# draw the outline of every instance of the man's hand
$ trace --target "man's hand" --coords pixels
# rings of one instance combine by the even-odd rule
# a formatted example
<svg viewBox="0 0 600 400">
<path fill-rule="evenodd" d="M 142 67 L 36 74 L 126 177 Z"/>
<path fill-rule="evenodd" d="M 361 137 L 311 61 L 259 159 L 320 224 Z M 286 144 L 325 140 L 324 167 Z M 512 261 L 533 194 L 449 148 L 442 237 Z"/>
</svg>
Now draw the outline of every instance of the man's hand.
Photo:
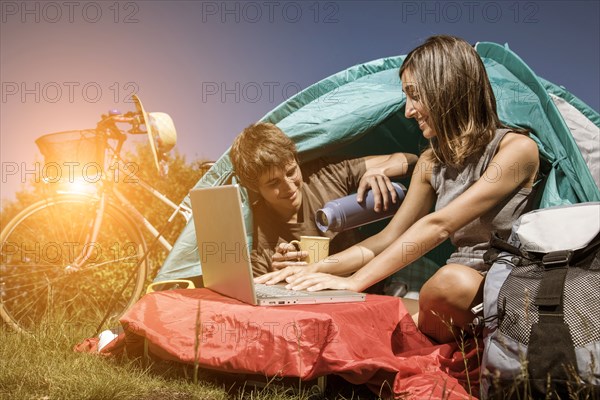
<svg viewBox="0 0 600 400">
<path fill-rule="evenodd" d="M 357 192 L 357 200 L 359 203 L 364 201 L 367 192 L 369 188 L 372 190 L 374 198 L 374 209 L 377 213 L 382 210 L 382 203 L 383 205 L 383 210 L 389 209 L 390 201 L 395 204 L 398 200 L 398 196 L 396 191 L 389 178 L 382 173 L 375 170 L 368 170 L 361 178 Z"/>
<path fill-rule="evenodd" d="M 275 248 L 275 253 L 272 257 L 272 267 L 276 270 L 280 270 L 289 267 L 302 267 L 307 265 L 306 259 L 308 256 L 308 252 L 304 251 L 298 251 L 294 245 L 287 243 L 281 243 Z"/>
<path fill-rule="evenodd" d="M 383 206 L 383 210 L 387 210 L 391 202 L 395 204 L 399 199 L 389 177 L 399 177 L 409 175 L 418 160 L 418 156 L 408 153 L 394 153 L 389 155 L 367 156 L 365 160 L 366 171 L 359 183 L 357 198 L 358 203 L 364 201 L 365 194 L 369 187 L 372 188 L 375 202 L 374 210 L 377 212 L 381 211 Z"/>
</svg>

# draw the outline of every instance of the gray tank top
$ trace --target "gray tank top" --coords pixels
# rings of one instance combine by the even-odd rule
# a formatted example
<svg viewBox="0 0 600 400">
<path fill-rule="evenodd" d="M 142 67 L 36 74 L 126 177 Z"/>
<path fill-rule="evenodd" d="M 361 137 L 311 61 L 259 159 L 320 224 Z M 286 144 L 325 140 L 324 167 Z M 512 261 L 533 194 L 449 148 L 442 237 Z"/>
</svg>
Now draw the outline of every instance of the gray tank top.
<svg viewBox="0 0 600 400">
<path fill-rule="evenodd" d="M 450 239 L 457 251 L 447 260 L 447 264 L 454 263 L 465 265 L 478 270 L 486 270 L 487 268 L 483 261 L 483 255 L 488 249 L 491 232 L 496 231 L 502 237 L 507 238 L 510 233 L 513 222 L 522 214 L 532 209 L 534 201 L 534 191 L 530 188 L 519 188 L 509 195 L 492 209 L 477 219 L 468 224 L 451 235 Z M 467 190 L 483 175 L 497 151 L 500 142 L 510 129 L 498 129 L 492 140 L 487 146 L 482 157 L 478 161 L 474 161 L 459 169 L 441 165 L 435 166 L 432 172 L 431 183 L 437 195 L 436 210 L 441 209 Z M 495 179 L 491 169 L 488 174 L 490 179 Z"/>
</svg>

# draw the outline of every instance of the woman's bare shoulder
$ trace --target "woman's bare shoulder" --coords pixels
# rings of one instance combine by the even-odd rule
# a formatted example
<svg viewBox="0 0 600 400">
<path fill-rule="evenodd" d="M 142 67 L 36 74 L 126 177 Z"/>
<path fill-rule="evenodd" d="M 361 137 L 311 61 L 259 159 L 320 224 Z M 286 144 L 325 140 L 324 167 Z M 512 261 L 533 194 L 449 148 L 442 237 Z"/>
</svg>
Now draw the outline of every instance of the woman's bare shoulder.
<svg viewBox="0 0 600 400">
<path fill-rule="evenodd" d="M 519 174 L 516 176 L 525 178 L 522 183 L 524 187 L 531 187 L 538 171 L 540 162 L 539 155 L 539 150 L 535 141 L 527 135 L 514 132 L 508 132 L 501 142 L 497 153 L 495 159 L 500 160 L 505 160 L 505 163 L 510 163 L 509 170 Z"/>
<path fill-rule="evenodd" d="M 507 132 L 500 142 L 498 150 L 499 152 L 507 149 L 508 148 L 512 151 L 516 151 L 523 152 L 527 154 L 535 155 L 537 158 L 538 152 L 538 148 L 536 142 L 531 138 L 528 135 L 516 132 Z"/>
<path fill-rule="evenodd" d="M 413 173 L 414 174 L 419 174 L 422 182 L 430 184 L 431 180 L 431 175 L 434 168 L 436 164 L 435 161 L 435 157 L 432 149 L 429 148 L 423 151 L 419 157 Z"/>
</svg>

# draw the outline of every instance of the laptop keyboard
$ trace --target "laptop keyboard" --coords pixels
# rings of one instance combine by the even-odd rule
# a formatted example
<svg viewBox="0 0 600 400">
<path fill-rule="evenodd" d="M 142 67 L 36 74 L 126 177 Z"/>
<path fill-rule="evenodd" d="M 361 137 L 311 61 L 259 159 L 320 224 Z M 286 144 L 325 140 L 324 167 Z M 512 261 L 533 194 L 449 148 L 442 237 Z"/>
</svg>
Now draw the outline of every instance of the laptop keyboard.
<svg viewBox="0 0 600 400">
<path fill-rule="evenodd" d="M 285 289 L 279 286 L 272 286 L 261 284 L 255 284 L 255 288 L 256 294 L 258 298 L 286 297 L 295 297 L 310 296 L 310 294 L 306 292 L 301 291 L 297 291 Z"/>
</svg>

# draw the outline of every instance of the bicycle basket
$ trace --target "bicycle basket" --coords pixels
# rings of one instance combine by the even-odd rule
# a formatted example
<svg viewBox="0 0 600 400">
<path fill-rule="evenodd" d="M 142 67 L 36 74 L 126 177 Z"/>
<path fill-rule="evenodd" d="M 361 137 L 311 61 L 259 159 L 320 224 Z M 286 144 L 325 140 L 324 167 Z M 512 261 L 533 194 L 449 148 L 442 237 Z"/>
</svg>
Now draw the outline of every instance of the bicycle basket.
<svg viewBox="0 0 600 400">
<path fill-rule="evenodd" d="M 104 169 L 104 163 L 105 147 L 101 136 L 97 135 L 95 130 L 79 130 L 77 131 L 68 131 L 49 134 L 40 137 L 36 140 L 36 144 L 44 157 L 44 178 L 53 182 L 69 180 L 81 178 L 92 181 L 96 181 Z"/>
</svg>

